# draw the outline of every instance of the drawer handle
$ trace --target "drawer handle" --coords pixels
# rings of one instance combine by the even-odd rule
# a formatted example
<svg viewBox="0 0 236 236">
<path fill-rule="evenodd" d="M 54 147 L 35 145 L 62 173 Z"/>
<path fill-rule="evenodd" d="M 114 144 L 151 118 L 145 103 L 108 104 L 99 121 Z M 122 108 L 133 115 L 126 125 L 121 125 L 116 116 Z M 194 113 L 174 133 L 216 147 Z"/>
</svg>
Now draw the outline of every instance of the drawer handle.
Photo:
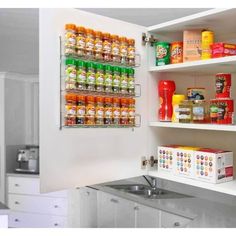
<svg viewBox="0 0 236 236">
<path fill-rule="evenodd" d="M 59 206 L 58 205 L 54 205 L 54 208 L 58 208 Z"/>
<path fill-rule="evenodd" d="M 180 227 L 180 223 L 179 222 L 175 222 L 174 225 L 174 227 Z"/>
<path fill-rule="evenodd" d="M 90 192 L 88 191 L 86 192 L 89 197 L 90 193 Z"/>
<path fill-rule="evenodd" d="M 114 203 L 118 203 L 119 201 L 115 199 L 114 200 L 113 198 L 109 200 Z"/>
<path fill-rule="evenodd" d="M 15 184 L 15 187 L 19 187 L 19 184 Z"/>
<path fill-rule="evenodd" d="M 13 220 L 16 222 L 19 222 L 19 220 L 17 219 Z"/>
<path fill-rule="evenodd" d="M 139 208 L 140 207 L 136 206 L 135 205 L 134 210 L 139 210 Z"/>
<path fill-rule="evenodd" d="M 54 226 L 58 226 L 58 223 L 54 223 Z"/>
<path fill-rule="evenodd" d="M 21 204 L 17 201 L 15 201 L 15 204 L 17 205 Z"/>
</svg>

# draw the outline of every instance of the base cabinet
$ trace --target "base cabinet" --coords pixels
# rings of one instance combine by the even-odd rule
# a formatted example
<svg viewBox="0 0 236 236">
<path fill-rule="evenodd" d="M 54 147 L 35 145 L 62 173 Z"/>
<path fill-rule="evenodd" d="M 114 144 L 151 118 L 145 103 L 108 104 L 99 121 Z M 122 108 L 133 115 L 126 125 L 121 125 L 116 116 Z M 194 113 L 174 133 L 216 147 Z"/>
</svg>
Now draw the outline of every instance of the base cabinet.
<svg viewBox="0 0 236 236">
<path fill-rule="evenodd" d="M 8 228 L 8 215 L 0 215 L 0 228 Z"/>
</svg>

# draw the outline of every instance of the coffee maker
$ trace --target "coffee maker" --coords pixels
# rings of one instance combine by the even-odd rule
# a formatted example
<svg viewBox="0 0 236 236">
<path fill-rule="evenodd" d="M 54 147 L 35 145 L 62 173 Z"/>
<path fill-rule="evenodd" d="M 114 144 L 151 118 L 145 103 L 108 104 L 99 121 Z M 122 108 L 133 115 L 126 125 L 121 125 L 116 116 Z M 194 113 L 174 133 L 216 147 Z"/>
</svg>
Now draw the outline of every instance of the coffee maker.
<svg viewBox="0 0 236 236">
<path fill-rule="evenodd" d="M 39 172 L 39 146 L 25 146 L 27 147 L 23 149 L 19 149 L 17 154 L 17 158 L 16 160 L 19 166 L 14 170 L 17 172 L 21 173 L 25 173 L 38 174 Z"/>
</svg>

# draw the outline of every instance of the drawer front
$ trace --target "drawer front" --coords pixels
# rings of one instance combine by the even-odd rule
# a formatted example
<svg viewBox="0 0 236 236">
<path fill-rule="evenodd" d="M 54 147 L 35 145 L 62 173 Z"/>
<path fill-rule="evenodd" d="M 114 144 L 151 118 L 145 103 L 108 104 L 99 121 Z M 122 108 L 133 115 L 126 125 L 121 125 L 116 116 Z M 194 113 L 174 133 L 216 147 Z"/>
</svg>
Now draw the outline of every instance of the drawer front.
<svg viewBox="0 0 236 236">
<path fill-rule="evenodd" d="M 61 198 L 53 198 L 37 196 L 21 195 L 13 194 L 9 194 L 8 197 L 8 205 L 11 210 L 27 212 L 35 213 L 48 214 L 63 216 L 66 216 L 68 207 L 67 206 L 67 199 Z"/>
<path fill-rule="evenodd" d="M 45 215 L 41 215 L 26 213 L 11 211 L 9 217 L 9 227 L 14 228 L 63 228 L 67 227 L 67 219 L 66 217 L 56 216 Z"/>
<path fill-rule="evenodd" d="M 193 220 L 188 218 L 187 218 L 176 215 L 169 213 L 165 212 L 161 212 L 161 227 L 168 228 L 180 228 L 187 227 L 187 225 Z"/>
</svg>

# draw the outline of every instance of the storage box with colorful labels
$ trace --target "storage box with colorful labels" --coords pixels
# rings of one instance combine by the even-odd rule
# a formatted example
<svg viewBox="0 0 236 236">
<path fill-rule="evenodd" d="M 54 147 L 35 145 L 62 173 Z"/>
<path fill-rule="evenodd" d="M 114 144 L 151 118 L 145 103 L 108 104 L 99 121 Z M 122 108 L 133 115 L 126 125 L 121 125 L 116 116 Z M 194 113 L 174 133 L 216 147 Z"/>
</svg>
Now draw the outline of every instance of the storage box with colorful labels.
<svg viewBox="0 0 236 236">
<path fill-rule="evenodd" d="M 217 149 L 208 149 L 204 148 L 194 152 L 195 168 L 195 179 L 203 181 L 213 183 L 219 183 L 226 182 L 232 180 L 233 180 L 233 153 L 229 151 L 225 151 Z"/>
</svg>

